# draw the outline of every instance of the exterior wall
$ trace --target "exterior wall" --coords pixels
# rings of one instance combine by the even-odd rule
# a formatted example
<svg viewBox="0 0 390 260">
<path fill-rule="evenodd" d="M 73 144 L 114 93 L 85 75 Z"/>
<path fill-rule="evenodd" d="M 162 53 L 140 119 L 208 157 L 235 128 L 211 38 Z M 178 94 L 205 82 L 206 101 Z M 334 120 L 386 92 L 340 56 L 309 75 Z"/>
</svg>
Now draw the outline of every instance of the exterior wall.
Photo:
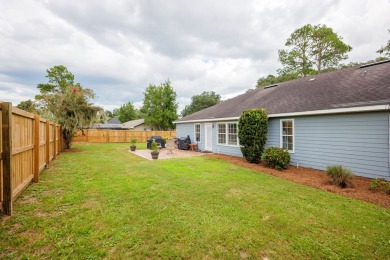
<svg viewBox="0 0 390 260">
<path fill-rule="evenodd" d="M 176 130 L 177 138 L 186 137 L 189 135 L 191 140 L 191 143 L 196 143 L 195 134 L 195 130 L 194 123 L 187 123 L 185 124 L 177 124 L 176 126 Z M 199 148 L 202 152 L 204 150 L 204 146 L 205 132 L 204 123 L 201 123 L 201 133 L 200 142 L 198 142 L 198 150 Z"/>
<path fill-rule="evenodd" d="M 269 122 L 269 131 L 267 143 L 267 147 L 272 146 L 281 146 L 280 141 L 280 119 L 294 119 L 295 141 L 295 152 L 291 154 L 291 164 L 323 170 L 329 165 L 335 165 L 339 164 L 351 169 L 356 175 L 373 178 L 384 178 L 390 181 L 389 162 L 389 114 L 386 112 L 373 112 L 369 113 L 362 113 L 331 115 L 282 118 L 272 118 Z"/>
<path fill-rule="evenodd" d="M 271 118 L 269 121 L 269 127 L 266 147 L 273 146 L 280 147 L 280 119 L 294 119 L 295 148 L 295 152 L 291 154 L 291 164 L 323 170 L 329 165 L 334 165 L 339 164 L 350 168 L 356 175 L 374 178 L 384 178 L 390 181 L 389 126 L 389 113 L 385 112 L 372 112 L 368 113 L 341 114 L 333 115 L 309 116 L 280 118 Z M 212 122 L 213 126 L 212 130 L 213 134 L 213 152 L 218 153 L 237 156 L 242 156 L 239 146 L 217 145 L 217 122 Z M 184 137 L 189 134 L 192 140 L 194 140 L 194 123 L 177 124 L 177 137 Z M 198 147 L 204 151 L 204 123 L 201 123 L 201 142 Z"/>
<path fill-rule="evenodd" d="M 132 129 L 129 130 L 142 131 L 143 131 L 146 127 L 148 131 L 150 128 L 151 127 L 144 125 L 146 124 L 143 124 L 136 126 Z"/>
<path fill-rule="evenodd" d="M 217 126 L 219 122 L 220 123 L 234 122 L 238 123 L 238 121 L 221 121 L 213 123 L 213 152 L 216 153 L 224 154 L 229 155 L 243 157 L 241 150 L 239 146 L 223 145 L 218 144 L 218 130 Z"/>
<path fill-rule="evenodd" d="M 292 164 L 324 170 L 329 165 L 334 165 L 339 164 L 348 167 L 357 175 L 373 178 L 385 178 L 390 181 L 389 164 L 389 114 L 386 112 L 378 113 L 361 113 L 337 115 L 298 117 L 294 118 L 295 138 L 295 153 L 292 154 Z M 279 122 L 273 122 L 273 134 L 280 131 L 280 126 Z M 271 138 L 269 144 L 270 145 L 278 144 L 277 138 Z M 280 121 L 280 119 L 272 119 L 276 121 Z"/>
</svg>

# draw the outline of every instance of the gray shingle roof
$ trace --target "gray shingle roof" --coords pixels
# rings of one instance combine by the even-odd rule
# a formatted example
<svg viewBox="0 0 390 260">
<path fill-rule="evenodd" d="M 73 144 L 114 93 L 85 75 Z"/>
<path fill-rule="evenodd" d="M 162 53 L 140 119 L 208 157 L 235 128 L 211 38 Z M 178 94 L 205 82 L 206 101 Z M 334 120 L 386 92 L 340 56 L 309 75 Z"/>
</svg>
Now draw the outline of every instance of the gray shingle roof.
<svg viewBox="0 0 390 260">
<path fill-rule="evenodd" d="M 107 124 L 121 124 L 118 117 L 115 117 L 107 121 Z"/>
<path fill-rule="evenodd" d="M 128 121 L 124 123 L 123 124 L 124 127 L 127 128 L 133 128 L 142 124 L 144 124 L 144 119 L 136 119 L 138 120 L 134 120 Z"/>
<path fill-rule="evenodd" d="M 269 114 L 274 114 L 300 112 L 353 107 L 360 106 L 373 105 L 390 104 L 390 60 L 370 66 L 347 68 L 327 73 L 307 77 L 280 83 L 274 87 L 251 90 L 241 95 L 177 120 L 176 122 L 206 119 L 219 118 L 239 117 L 244 110 L 254 108 L 265 108 Z"/>
</svg>

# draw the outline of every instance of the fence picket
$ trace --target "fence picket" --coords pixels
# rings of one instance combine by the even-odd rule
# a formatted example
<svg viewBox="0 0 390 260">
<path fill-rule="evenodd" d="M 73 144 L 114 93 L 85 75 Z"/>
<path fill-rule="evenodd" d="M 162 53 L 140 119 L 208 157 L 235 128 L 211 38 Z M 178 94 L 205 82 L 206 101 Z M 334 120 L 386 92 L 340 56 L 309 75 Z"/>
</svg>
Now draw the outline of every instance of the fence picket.
<svg viewBox="0 0 390 260">
<path fill-rule="evenodd" d="M 123 143 L 130 142 L 133 138 L 137 139 L 137 142 L 146 142 L 150 136 L 160 136 L 164 138 L 176 138 L 176 131 L 146 131 L 124 130 L 117 130 L 95 129 L 87 129 L 85 130 L 81 130 L 77 131 L 75 136 L 73 138 L 73 142 L 78 142 L 101 143 Z"/>
<path fill-rule="evenodd" d="M 12 215 L 12 203 L 19 195 L 32 181 L 39 182 L 39 173 L 43 170 L 45 165 L 49 165 L 50 159 L 55 158 L 61 148 L 61 127 L 49 122 L 49 120 L 42 119 L 37 115 L 32 114 L 12 106 L 11 102 L 0 103 L 0 128 L 1 126 L 0 136 L 0 208 L 6 215 Z M 53 136 L 52 148 L 50 145 L 50 136 Z M 50 149 L 54 154 L 50 158 Z"/>
</svg>

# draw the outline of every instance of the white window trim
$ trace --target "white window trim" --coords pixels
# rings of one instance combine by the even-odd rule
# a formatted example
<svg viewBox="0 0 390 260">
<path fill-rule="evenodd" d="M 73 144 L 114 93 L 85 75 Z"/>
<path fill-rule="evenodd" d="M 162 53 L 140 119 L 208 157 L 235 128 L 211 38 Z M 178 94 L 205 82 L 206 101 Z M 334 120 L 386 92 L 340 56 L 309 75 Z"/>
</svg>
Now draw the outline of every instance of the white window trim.
<svg viewBox="0 0 390 260">
<path fill-rule="evenodd" d="M 292 125 L 293 133 L 292 138 L 293 136 L 293 150 L 288 150 L 289 153 L 295 153 L 295 123 L 294 119 L 280 119 L 280 147 L 283 148 L 283 122 L 286 121 L 292 121 Z"/>
<path fill-rule="evenodd" d="M 195 123 L 194 126 L 194 135 L 195 139 L 194 141 L 198 143 L 201 143 L 201 139 L 202 141 L 201 136 L 201 124 L 199 123 Z M 199 137 L 200 141 L 197 141 L 196 138 L 196 126 L 199 125 Z"/>
<path fill-rule="evenodd" d="M 222 123 L 217 123 L 217 145 L 223 146 L 236 147 L 240 147 L 239 143 L 238 130 L 238 122 L 224 122 Z M 228 124 L 236 124 L 237 126 L 237 145 L 234 145 L 228 144 L 228 137 L 229 133 Z M 225 131 L 226 129 L 225 135 L 225 139 L 226 143 L 220 143 L 219 140 L 219 125 L 225 125 Z"/>
</svg>

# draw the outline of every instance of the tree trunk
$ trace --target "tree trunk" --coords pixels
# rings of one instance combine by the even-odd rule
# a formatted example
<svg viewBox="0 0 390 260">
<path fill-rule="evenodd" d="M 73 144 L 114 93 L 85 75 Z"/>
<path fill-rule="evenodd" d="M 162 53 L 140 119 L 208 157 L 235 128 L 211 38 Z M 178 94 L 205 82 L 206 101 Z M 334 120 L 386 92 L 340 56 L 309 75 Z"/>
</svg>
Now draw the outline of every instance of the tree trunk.
<svg viewBox="0 0 390 260">
<path fill-rule="evenodd" d="M 70 149 L 71 145 L 71 142 L 73 138 L 73 131 L 71 131 L 67 129 L 64 128 L 63 131 L 63 138 L 65 146 L 64 148 L 66 149 Z"/>
</svg>

